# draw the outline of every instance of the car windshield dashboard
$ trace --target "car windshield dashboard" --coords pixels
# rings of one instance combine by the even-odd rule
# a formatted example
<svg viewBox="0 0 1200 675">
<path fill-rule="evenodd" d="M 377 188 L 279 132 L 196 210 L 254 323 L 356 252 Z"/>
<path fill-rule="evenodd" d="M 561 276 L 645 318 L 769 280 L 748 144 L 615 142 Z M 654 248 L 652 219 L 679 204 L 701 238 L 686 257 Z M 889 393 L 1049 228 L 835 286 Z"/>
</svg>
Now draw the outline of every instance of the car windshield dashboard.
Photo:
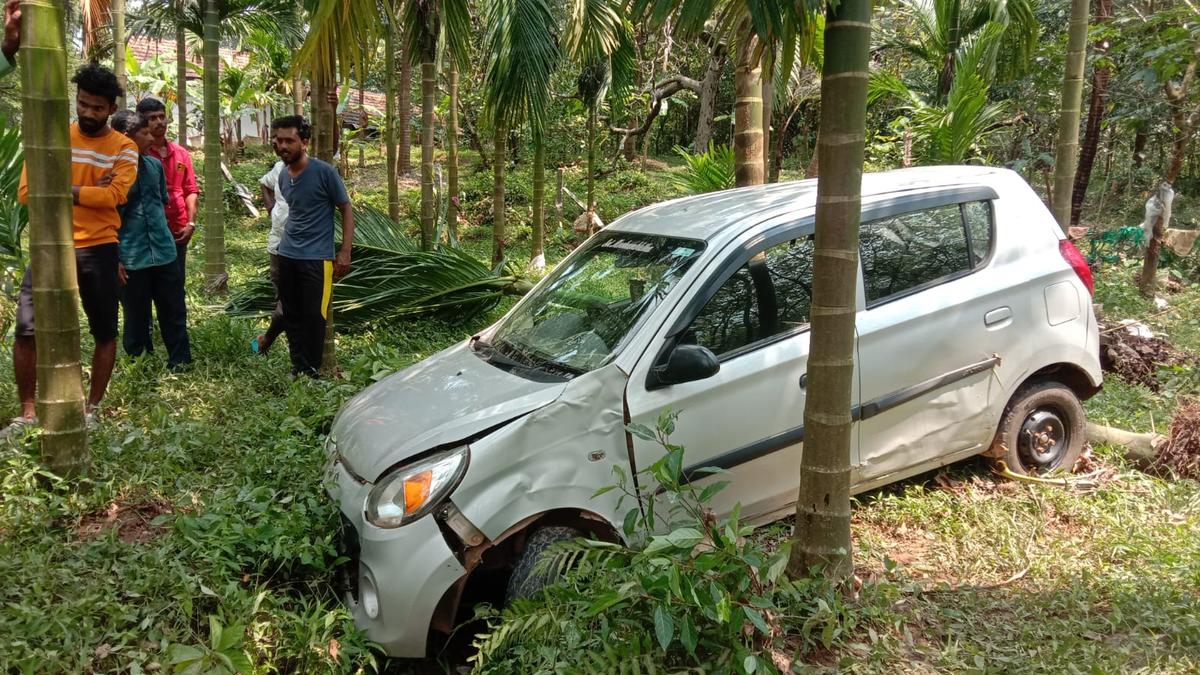
<svg viewBox="0 0 1200 675">
<path fill-rule="evenodd" d="M 621 349 L 640 319 L 663 301 L 704 249 L 703 241 L 628 233 L 613 232 L 601 234 L 581 253 L 554 271 L 515 312 L 506 317 L 491 337 L 490 344 L 477 339 L 472 342 L 477 353 L 496 366 L 526 374 L 533 370 L 552 379 L 565 380 L 606 365 Z"/>
</svg>

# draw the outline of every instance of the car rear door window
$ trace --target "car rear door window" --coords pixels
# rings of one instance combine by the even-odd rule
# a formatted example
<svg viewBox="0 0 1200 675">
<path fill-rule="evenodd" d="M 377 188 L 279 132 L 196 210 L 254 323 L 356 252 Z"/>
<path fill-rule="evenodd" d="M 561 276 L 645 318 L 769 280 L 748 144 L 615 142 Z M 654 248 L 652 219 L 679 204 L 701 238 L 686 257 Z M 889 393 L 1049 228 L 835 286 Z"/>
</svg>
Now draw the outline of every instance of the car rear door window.
<svg viewBox="0 0 1200 675">
<path fill-rule="evenodd" d="M 866 223 L 862 228 L 860 246 L 867 304 L 875 304 L 900 295 L 910 290 L 972 269 L 976 265 L 969 250 L 960 204 L 951 204 L 894 216 Z"/>
<path fill-rule="evenodd" d="M 984 262 L 990 254 L 992 238 L 992 212 L 990 202 L 976 201 L 966 203 L 961 205 L 963 217 L 966 225 L 970 248 L 972 265 L 977 266 Z"/>
<path fill-rule="evenodd" d="M 684 340 L 706 347 L 719 356 L 727 356 L 773 337 L 807 326 L 810 320 L 812 276 L 812 236 L 806 236 L 770 248 L 755 255 L 721 286 L 705 305 L 685 334 Z"/>
</svg>

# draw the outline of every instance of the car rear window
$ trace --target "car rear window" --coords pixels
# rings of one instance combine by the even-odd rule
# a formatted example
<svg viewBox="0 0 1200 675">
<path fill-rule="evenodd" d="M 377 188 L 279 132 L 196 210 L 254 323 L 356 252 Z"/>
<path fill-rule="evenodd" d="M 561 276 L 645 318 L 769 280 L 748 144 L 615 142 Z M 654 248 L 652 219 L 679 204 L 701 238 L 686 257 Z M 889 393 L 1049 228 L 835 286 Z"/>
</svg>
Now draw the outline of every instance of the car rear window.
<svg viewBox="0 0 1200 675">
<path fill-rule="evenodd" d="M 902 296 L 914 290 L 967 273 L 981 265 L 990 253 L 992 234 L 991 207 L 986 201 L 939 206 L 868 222 L 863 225 L 860 237 L 860 246 L 866 299 L 869 306 Z"/>
</svg>

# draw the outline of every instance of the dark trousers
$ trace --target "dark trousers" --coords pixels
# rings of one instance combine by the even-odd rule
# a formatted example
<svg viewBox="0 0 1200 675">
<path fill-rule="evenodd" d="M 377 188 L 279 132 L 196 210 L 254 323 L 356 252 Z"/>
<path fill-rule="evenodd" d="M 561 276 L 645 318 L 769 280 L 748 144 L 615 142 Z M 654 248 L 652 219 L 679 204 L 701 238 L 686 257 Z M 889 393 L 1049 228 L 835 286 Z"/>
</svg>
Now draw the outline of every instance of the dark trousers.
<svg viewBox="0 0 1200 675">
<path fill-rule="evenodd" d="M 166 264 L 139 270 L 127 270 L 127 281 L 123 289 L 121 298 L 125 316 L 123 339 L 124 350 L 131 356 L 137 356 L 153 350 L 151 327 L 151 305 L 157 314 L 161 334 L 167 350 L 169 367 L 178 367 L 191 362 L 190 343 L 187 330 L 187 314 L 182 273 L 175 261 Z"/>
<path fill-rule="evenodd" d="M 279 255 L 279 299 L 282 305 L 285 332 L 288 338 L 293 374 L 315 375 L 321 366 L 328 313 L 332 290 L 332 260 L 299 260 Z"/>
<path fill-rule="evenodd" d="M 186 279 L 186 261 L 188 244 L 176 243 L 177 255 L 175 263 L 180 271 L 181 279 L 185 281 Z M 183 284 L 181 280 L 181 288 Z"/>
<path fill-rule="evenodd" d="M 273 343 L 280 333 L 284 332 L 284 322 L 282 304 L 280 300 L 279 265 L 280 257 L 276 254 L 270 254 L 269 277 L 274 287 L 276 295 L 276 304 L 271 316 L 269 325 L 265 334 L 268 341 Z"/>
</svg>

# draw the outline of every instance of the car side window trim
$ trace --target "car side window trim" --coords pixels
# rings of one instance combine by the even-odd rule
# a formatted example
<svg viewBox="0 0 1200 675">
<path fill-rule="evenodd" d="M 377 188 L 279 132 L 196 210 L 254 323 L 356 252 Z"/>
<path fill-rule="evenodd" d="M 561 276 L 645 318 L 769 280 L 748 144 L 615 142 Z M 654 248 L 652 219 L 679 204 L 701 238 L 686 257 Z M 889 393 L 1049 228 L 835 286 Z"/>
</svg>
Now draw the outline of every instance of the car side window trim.
<svg viewBox="0 0 1200 675">
<path fill-rule="evenodd" d="M 852 406 L 851 417 L 854 422 L 869 419 L 920 397 L 997 366 L 1002 361 L 998 355 L 883 395 L 864 404 Z M 777 452 L 805 440 L 805 426 L 801 424 L 729 451 L 704 462 L 686 467 L 682 470 L 682 481 L 687 482 L 700 479 L 708 475 L 707 468 L 730 469 Z"/>
<path fill-rule="evenodd" d="M 874 300 L 866 299 L 866 309 L 870 310 L 956 280 L 972 275 L 987 266 L 993 254 L 995 234 L 993 200 L 997 198 L 995 191 L 984 186 L 967 189 L 951 191 L 905 202 L 903 208 L 897 203 L 880 212 L 863 210 L 862 225 L 869 225 L 878 221 L 921 212 L 952 205 L 958 205 L 959 222 L 964 238 L 968 260 L 966 269 L 942 276 Z M 981 201 L 987 206 L 990 239 L 987 256 L 978 263 L 971 262 L 972 244 L 970 230 L 966 220 L 965 205 Z M 860 280 L 865 289 L 866 273 L 862 267 L 860 250 Z"/>
</svg>

